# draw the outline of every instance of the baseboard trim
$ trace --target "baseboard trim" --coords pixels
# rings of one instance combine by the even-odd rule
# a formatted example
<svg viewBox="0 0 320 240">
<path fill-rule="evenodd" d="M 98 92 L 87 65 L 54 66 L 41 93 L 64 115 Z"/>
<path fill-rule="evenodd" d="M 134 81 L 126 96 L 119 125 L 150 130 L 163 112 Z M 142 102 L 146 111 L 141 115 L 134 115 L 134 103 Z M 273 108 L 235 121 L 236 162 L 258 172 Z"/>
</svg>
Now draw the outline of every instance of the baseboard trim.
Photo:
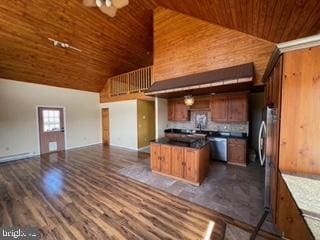
<svg viewBox="0 0 320 240">
<path fill-rule="evenodd" d="M 148 149 L 150 146 L 150 145 L 143 147 L 138 149 L 138 151 L 140 151 Z"/>
<path fill-rule="evenodd" d="M 137 148 L 129 147 L 121 145 L 114 144 L 110 144 L 110 146 L 116 147 L 123 148 L 131 150 L 137 151 L 140 149 Z"/>
<path fill-rule="evenodd" d="M 2 163 L 12 161 L 24 159 L 29 158 L 31 158 L 37 155 L 38 154 L 30 153 L 21 153 L 23 154 L 19 154 L 3 157 L 0 158 L 0 163 Z"/>
<path fill-rule="evenodd" d="M 67 149 L 65 150 L 71 150 L 72 149 L 86 147 L 94 145 L 102 144 L 102 142 L 95 142 L 97 143 L 92 143 L 88 144 L 75 146 L 65 148 Z"/>
</svg>

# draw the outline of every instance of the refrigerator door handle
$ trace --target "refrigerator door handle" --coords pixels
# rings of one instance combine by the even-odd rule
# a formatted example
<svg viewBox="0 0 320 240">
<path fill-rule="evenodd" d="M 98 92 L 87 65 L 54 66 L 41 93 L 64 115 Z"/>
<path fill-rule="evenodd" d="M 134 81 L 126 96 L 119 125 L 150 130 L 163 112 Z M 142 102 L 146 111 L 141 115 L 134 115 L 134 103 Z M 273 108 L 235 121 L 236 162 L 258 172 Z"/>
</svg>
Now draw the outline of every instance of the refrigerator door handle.
<svg viewBox="0 0 320 240">
<path fill-rule="evenodd" d="M 266 132 L 266 126 L 265 121 L 262 121 L 260 127 L 258 141 L 258 145 L 259 159 L 262 167 L 265 161 L 266 156 L 263 148 L 264 146 L 263 132 L 267 133 Z"/>
</svg>

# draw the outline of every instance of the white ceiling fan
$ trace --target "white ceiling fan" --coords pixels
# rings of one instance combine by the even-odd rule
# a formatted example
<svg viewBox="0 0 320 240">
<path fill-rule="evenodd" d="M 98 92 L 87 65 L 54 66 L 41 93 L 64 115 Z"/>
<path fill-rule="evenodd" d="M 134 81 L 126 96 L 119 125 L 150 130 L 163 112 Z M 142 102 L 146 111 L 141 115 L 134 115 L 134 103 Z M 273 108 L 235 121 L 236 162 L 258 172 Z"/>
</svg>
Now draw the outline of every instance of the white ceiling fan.
<svg viewBox="0 0 320 240">
<path fill-rule="evenodd" d="M 104 13 L 111 17 L 115 17 L 117 10 L 128 5 L 129 4 L 129 0 L 83 0 L 83 5 L 89 7 L 97 7 Z"/>
</svg>

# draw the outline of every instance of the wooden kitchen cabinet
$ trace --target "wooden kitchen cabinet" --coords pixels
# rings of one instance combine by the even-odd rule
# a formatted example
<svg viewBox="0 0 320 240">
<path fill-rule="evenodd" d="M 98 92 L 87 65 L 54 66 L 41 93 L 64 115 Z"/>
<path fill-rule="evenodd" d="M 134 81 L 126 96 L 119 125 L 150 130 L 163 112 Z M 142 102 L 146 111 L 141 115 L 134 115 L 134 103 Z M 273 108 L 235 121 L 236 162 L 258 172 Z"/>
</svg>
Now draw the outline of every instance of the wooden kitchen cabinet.
<svg viewBox="0 0 320 240">
<path fill-rule="evenodd" d="M 303 217 L 300 212 L 287 186 L 280 173 L 279 172 L 278 179 L 279 179 L 278 184 L 278 193 L 277 195 L 278 199 L 278 203 L 276 217 L 276 225 L 281 232 L 282 232 L 282 236 L 286 238 L 286 239 L 299 240 L 301 239 L 308 240 L 314 239 L 308 227 L 307 227 Z"/>
<path fill-rule="evenodd" d="M 184 161 L 185 155 L 184 148 L 180 147 L 172 147 L 172 175 L 177 177 L 182 178 L 184 177 L 184 165 L 185 165 Z"/>
<path fill-rule="evenodd" d="M 226 95 L 216 96 L 212 97 L 210 107 L 211 111 L 211 115 L 212 121 L 219 122 L 244 122 L 248 121 L 248 98 L 247 94 L 233 94 L 231 95 Z"/>
<path fill-rule="evenodd" d="M 171 153 L 172 147 L 167 145 L 161 145 L 161 157 L 160 155 L 161 163 L 161 172 L 165 173 L 166 174 L 171 174 Z"/>
<path fill-rule="evenodd" d="M 198 169 L 198 157 L 199 151 L 197 151 L 193 149 L 185 149 L 185 174 L 184 178 L 190 181 L 197 181 L 199 172 Z"/>
<path fill-rule="evenodd" d="M 185 147 L 181 147 L 165 144 L 151 143 L 151 167 L 152 171 L 161 174 L 188 182 L 195 185 L 199 185 L 203 181 L 206 176 L 209 169 L 209 146 L 207 145 L 200 149 L 196 149 Z"/>
<path fill-rule="evenodd" d="M 235 95 L 233 96 L 229 96 L 228 103 L 228 121 L 231 122 L 244 122 L 248 121 L 248 100 L 247 95 Z"/>
<path fill-rule="evenodd" d="M 231 164 L 245 166 L 247 165 L 247 140 L 243 139 L 234 139 L 230 138 L 229 140 L 228 138 L 228 163 Z"/>
<path fill-rule="evenodd" d="M 172 101 L 168 101 L 168 121 L 175 121 L 175 117 L 174 113 L 175 103 Z"/>
<path fill-rule="evenodd" d="M 228 120 L 228 97 L 226 96 L 216 96 L 215 98 L 214 96 L 211 102 L 211 116 L 213 121 L 220 122 L 227 122 Z"/>
<path fill-rule="evenodd" d="M 151 156 L 151 169 L 154 169 L 156 171 L 161 171 L 161 145 L 157 144 L 152 144 L 151 142 L 151 152 L 150 150 Z"/>
<path fill-rule="evenodd" d="M 169 100 L 168 103 L 168 121 L 181 121 L 181 122 L 190 120 L 190 113 L 187 106 L 185 105 L 183 100 Z"/>
</svg>

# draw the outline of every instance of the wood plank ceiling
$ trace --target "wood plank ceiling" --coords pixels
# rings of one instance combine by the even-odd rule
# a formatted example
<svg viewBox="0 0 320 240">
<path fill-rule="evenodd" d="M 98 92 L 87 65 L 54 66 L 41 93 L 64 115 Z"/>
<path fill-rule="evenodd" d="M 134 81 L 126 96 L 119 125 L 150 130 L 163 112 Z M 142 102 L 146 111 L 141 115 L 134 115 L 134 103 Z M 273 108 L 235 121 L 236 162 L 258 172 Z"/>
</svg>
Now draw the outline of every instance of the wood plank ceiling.
<svg viewBox="0 0 320 240">
<path fill-rule="evenodd" d="M 10 79 L 70 88 L 99 92 L 103 87 L 107 77 L 139 68 L 140 67 L 152 64 L 152 9 L 156 6 L 150 0 L 130 0 L 129 6 L 118 11 L 117 17 L 111 18 L 100 12 L 98 8 L 87 8 L 82 5 L 82 0 L 52 0 L 48 1 L 38 0 L 0 0 L 0 78 Z M 82 53 L 55 47 L 48 41 L 48 37 L 56 39 L 63 42 L 67 42 L 82 50 Z"/>
<path fill-rule="evenodd" d="M 108 77 L 152 64 L 153 41 L 152 36 L 152 10 L 157 6 L 163 6 L 211 22 L 247 33 L 274 42 L 281 42 L 317 33 L 320 29 L 320 1 L 316 0 L 203 0 L 192 1 L 170 0 L 130 0 L 130 5 L 120 10 L 115 18 L 110 18 L 102 13 L 96 8 L 87 8 L 83 6 L 81 0 L 52 0 L 48 1 L 38 0 L 0 0 L 0 78 L 10 79 L 91 91 L 100 91 Z M 48 41 L 48 37 L 69 43 L 83 50 L 81 53 L 53 47 Z"/>
<path fill-rule="evenodd" d="M 236 30 L 276 43 L 287 41 L 310 35 L 316 34 L 320 32 L 320 0 L 199 0 L 195 1 L 163 0 L 156 0 L 157 4 L 170 9 L 183 13 Z"/>
</svg>

